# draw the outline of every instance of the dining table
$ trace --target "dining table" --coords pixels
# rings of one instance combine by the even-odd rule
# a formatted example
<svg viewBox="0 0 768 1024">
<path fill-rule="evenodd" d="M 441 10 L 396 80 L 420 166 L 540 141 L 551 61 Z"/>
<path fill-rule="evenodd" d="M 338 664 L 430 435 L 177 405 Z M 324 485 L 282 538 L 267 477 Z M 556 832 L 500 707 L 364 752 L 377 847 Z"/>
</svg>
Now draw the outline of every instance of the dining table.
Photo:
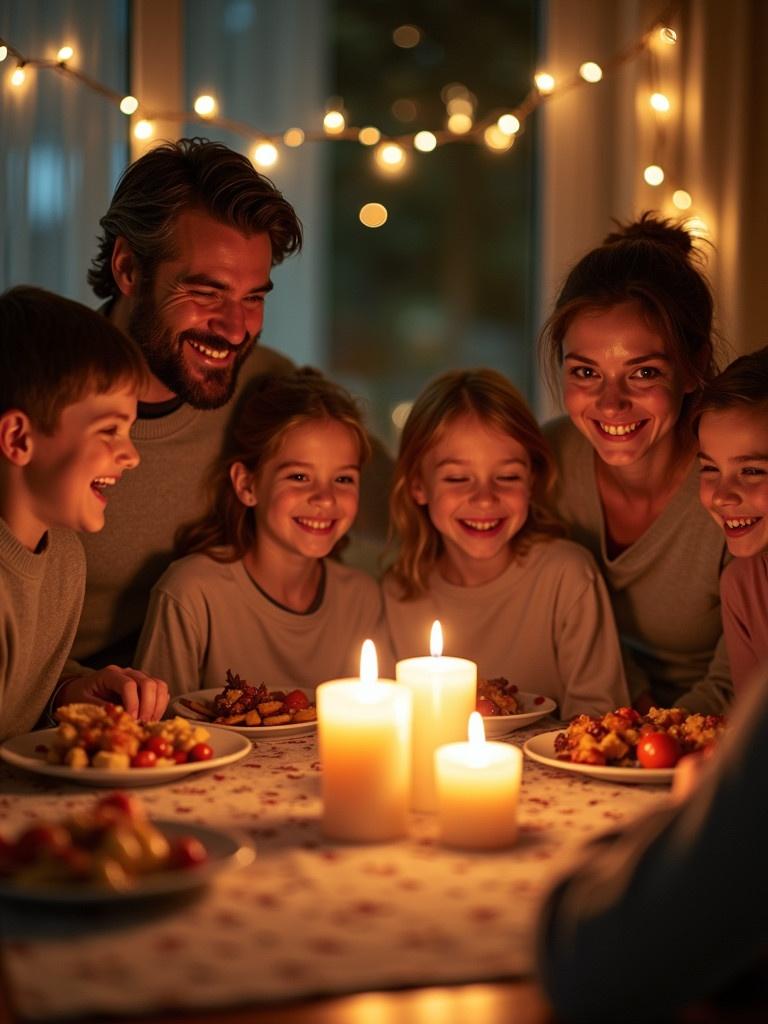
<svg viewBox="0 0 768 1024">
<path fill-rule="evenodd" d="M 315 732 L 277 738 L 264 729 L 241 761 L 133 790 L 152 818 L 232 832 L 256 852 L 250 864 L 221 871 L 206 884 L 173 892 L 99 901 L 55 902 L 41 897 L 0 899 L 0 1021 L 142 1020 L 145 1024 L 274 1022 L 278 1024 L 421 1024 L 471 1020 L 472 1024 L 542 1024 L 556 1019 L 534 979 L 536 919 L 540 904 L 556 877 L 583 855 L 583 845 L 604 831 L 618 828 L 669 799 L 669 786 L 615 783 L 525 759 L 518 810 L 519 835 L 510 848 L 485 853 L 443 846 L 434 814 L 412 813 L 404 839 L 371 845 L 327 840 L 322 831 L 321 768 Z M 54 821 L 90 805 L 107 791 L 2 764 L 0 768 L 0 834 L 9 836 L 38 821 Z M 559 728 L 560 722 L 547 718 L 502 740 L 519 746 L 535 734 Z"/>
</svg>

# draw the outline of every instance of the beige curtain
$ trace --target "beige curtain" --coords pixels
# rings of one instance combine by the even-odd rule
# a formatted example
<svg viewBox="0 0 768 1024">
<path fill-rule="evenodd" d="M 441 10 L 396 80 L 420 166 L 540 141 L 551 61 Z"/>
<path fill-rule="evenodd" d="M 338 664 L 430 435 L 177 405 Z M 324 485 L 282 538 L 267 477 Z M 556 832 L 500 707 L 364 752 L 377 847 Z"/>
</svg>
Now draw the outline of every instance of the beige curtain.
<svg viewBox="0 0 768 1024">
<path fill-rule="evenodd" d="M 627 220 L 650 208 L 672 217 L 684 215 L 671 203 L 674 190 L 686 189 L 694 201 L 686 216 L 698 216 L 706 224 L 712 247 L 706 245 L 708 274 L 714 288 L 724 359 L 768 344 L 768 325 L 763 310 L 766 288 L 764 227 L 768 224 L 768 4 L 763 0 L 681 0 L 669 22 L 679 35 L 677 45 L 654 44 L 636 59 L 628 60 L 599 84 L 582 86 L 551 100 L 539 111 L 542 178 L 542 257 L 539 294 L 539 323 L 546 317 L 558 287 L 572 262 L 611 229 L 613 218 Z M 635 42 L 669 6 L 658 0 L 548 0 L 543 64 L 559 80 L 569 79 L 585 59 L 603 63 Z M 654 90 L 668 95 L 672 106 L 668 114 L 656 115 L 647 101 Z M 666 178 L 656 189 L 643 181 L 643 169 L 650 164 L 662 165 Z M 542 390 L 539 410 L 545 418 L 555 410 L 551 398 Z"/>
</svg>

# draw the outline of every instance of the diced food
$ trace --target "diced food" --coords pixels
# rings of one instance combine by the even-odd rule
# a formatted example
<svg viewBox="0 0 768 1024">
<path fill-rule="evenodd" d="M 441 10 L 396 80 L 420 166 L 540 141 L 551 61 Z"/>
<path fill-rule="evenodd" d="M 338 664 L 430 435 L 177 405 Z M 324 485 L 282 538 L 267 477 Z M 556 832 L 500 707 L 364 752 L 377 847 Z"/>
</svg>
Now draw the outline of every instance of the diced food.
<svg viewBox="0 0 768 1024">
<path fill-rule="evenodd" d="M 296 689 L 288 693 L 268 690 L 265 684 L 251 685 L 237 674 L 227 670 L 225 687 L 210 702 L 181 698 L 181 703 L 202 718 L 215 724 L 246 727 L 268 727 L 315 721 L 317 716 L 316 708 L 303 691 Z"/>
<path fill-rule="evenodd" d="M 502 676 L 490 679 L 478 679 L 477 690 L 477 710 L 482 716 L 509 715 L 519 714 L 523 709 L 517 696 L 518 687 Z"/>
</svg>

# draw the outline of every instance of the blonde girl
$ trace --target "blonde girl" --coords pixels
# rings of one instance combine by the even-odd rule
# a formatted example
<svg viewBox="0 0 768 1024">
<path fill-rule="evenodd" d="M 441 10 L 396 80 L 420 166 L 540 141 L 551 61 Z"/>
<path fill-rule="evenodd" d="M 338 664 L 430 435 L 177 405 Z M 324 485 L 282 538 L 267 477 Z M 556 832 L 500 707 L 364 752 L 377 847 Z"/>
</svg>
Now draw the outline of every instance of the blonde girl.
<svg viewBox="0 0 768 1024">
<path fill-rule="evenodd" d="M 416 400 L 402 433 L 390 505 L 391 523 L 400 543 L 397 559 L 384 580 L 385 611 L 396 656 L 402 658 L 424 651 L 432 619 L 441 619 L 448 652 L 477 661 L 481 678 L 506 677 L 522 690 L 553 697 L 564 719 L 579 713 L 600 714 L 628 702 L 618 642 L 607 592 L 588 552 L 563 538 L 564 528 L 545 510 L 545 500 L 553 482 L 553 464 L 543 436 L 521 396 L 501 373 L 487 369 L 448 372 L 430 383 Z"/>
<path fill-rule="evenodd" d="M 360 469 L 371 451 L 359 411 L 349 394 L 308 368 L 287 375 L 256 378 L 238 401 L 220 458 L 211 471 L 209 511 L 199 520 L 181 529 L 176 540 L 179 557 L 154 586 L 137 654 L 138 664 L 159 668 L 175 693 L 224 685 L 228 668 L 254 685 L 263 682 L 272 689 L 314 687 L 319 681 L 353 674 L 364 638 L 381 639 L 381 600 L 375 580 L 328 557 L 338 548 L 357 516 Z"/>
</svg>

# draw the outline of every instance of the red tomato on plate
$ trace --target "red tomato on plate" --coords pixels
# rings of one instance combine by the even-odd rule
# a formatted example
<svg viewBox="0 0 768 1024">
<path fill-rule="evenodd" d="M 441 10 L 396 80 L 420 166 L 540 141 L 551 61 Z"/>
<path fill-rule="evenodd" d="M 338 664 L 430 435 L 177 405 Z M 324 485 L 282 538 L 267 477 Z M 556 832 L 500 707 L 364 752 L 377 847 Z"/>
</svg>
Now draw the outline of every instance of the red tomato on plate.
<svg viewBox="0 0 768 1024">
<path fill-rule="evenodd" d="M 680 758 L 681 752 L 677 741 L 667 733 L 655 732 L 649 732 L 642 735 L 637 745 L 637 758 L 643 768 L 650 769 L 666 769 L 673 768 Z"/>
<path fill-rule="evenodd" d="M 483 697 L 478 697 L 476 704 L 476 709 L 483 717 L 497 716 L 499 713 L 499 709 L 495 702 L 489 698 Z"/>
<path fill-rule="evenodd" d="M 287 709 L 296 711 L 306 709 L 309 705 L 309 701 L 306 695 L 300 690 L 296 689 L 288 693 L 283 701 L 284 705 Z"/>
</svg>

